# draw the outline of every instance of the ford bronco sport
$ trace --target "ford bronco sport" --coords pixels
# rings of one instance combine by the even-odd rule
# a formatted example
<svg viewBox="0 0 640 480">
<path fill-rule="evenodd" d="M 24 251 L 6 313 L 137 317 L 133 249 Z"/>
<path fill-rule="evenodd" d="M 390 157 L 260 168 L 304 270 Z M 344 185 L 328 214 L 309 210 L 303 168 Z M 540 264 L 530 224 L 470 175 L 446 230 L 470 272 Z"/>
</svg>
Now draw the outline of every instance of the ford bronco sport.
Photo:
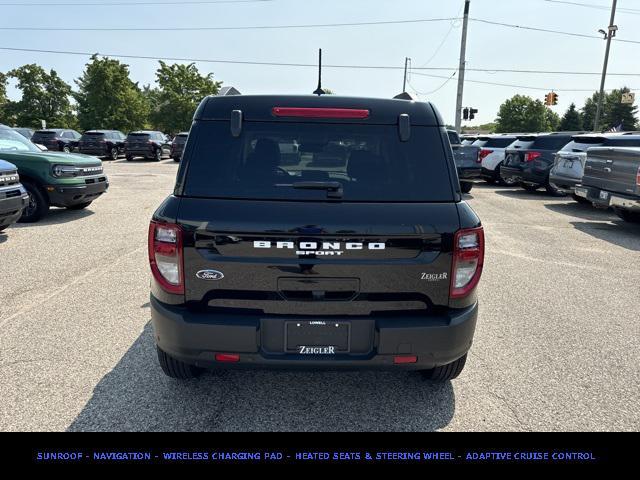
<svg viewBox="0 0 640 480">
<path fill-rule="evenodd" d="M 28 203 L 19 221 L 24 222 L 37 222 L 49 211 L 50 206 L 64 207 L 73 210 L 80 210 L 85 208 L 106 191 L 108 187 L 108 180 L 104 173 L 101 161 L 93 157 L 79 154 L 43 152 L 33 143 L 9 127 L 0 124 L 0 158 L 17 166 L 20 179 L 28 196 Z"/>
<path fill-rule="evenodd" d="M 374 368 L 420 370 L 430 380 L 445 381 L 456 377 L 462 370 L 472 341 L 478 312 L 477 289 L 484 260 L 484 234 L 479 218 L 462 198 L 453 155 L 442 119 L 432 104 L 396 99 L 353 98 L 334 96 L 233 96 L 207 96 L 197 109 L 172 193 L 156 210 L 149 225 L 148 246 L 151 271 L 151 311 L 160 365 L 168 376 L 184 379 L 197 375 L 203 367 Z M 297 155 L 283 160 L 282 151 L 295 144 Z"/>
</svg>

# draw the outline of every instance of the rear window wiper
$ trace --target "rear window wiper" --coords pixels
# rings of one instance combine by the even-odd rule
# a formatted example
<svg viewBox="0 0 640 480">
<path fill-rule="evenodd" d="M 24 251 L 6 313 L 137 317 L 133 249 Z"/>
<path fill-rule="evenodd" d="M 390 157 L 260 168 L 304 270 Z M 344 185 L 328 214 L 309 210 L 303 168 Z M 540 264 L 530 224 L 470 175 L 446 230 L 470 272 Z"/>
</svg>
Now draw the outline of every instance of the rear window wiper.
<svg viewBox="0 0 640 480">
<path fill-rule="evenodd" d="M 276 184 L 275 187 L 291 187 L 295 189 L 322 190 L 327 190 L 327 198 L 342 198 L 343 194 L 343 190 L 342 183 L 335 181 L 301 181 L 288 184 Z"/>
</svg>

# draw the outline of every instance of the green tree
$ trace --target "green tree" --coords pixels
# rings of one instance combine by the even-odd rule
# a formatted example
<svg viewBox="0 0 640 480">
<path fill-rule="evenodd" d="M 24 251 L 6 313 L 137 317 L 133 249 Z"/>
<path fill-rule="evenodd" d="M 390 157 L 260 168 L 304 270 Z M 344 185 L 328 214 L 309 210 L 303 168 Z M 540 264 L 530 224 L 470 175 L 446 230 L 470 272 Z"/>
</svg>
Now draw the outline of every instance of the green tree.
<svg viewBox="0 0 640 480">
<path fill-rule="evenodd" d="M 572 102 L 562 118 L 559 127 L 559 131 L 579 131 L 583 130 L 583 122 L 582 117 L 580 113 L 576 108 L 575 104 Z"/>
<path fill-rule="evenodd" d="M 82 76 L 75 81 L 79 89 L 75 96 L 78 106 L 78 119 L 80 126 L 83 130 L 102 128 L 120 130 L 125 132 L 146 127 L 149 110 L 149 106 L 140 88 L 130 78 L 128 65 L 122 63 L 117 60 L 108 58 L 99 58 L 95 54 L 87 64 Z"/>
<path fill-rule="evenodd" d="M 631 92 L 629 88 L 623 87 L 624 88 L 612 90 L 605 98 L 605 105 L 600 126 L 603 130 L 615 127 L 622 124 L 624 130 L 633 130 L 638 122 L 638 107 L 633 104 L 628 104 L 622 103 L 622 94 Z"/>
<path fill-rule="evenodd" d="M 10 122 L 6 110 L 7 105 L 8 101 L 7 95 L 7 91 L 6 89 L 8 80 L 6 74 L 0 72 L 0 123 L 9 124 Z"/>
<path fill-rule="evenodd" d="M 152 123 L 157 128 L 167 133 L 175 133 L 189 129 L 193 115 L 199 103 L 205 96 L 217 94 L 222 82 L 213 81 L 213 74 L 201 75 L 194 63 L 186 65 L 178 64 L 169 65 L 160 60 L 160 66 L 156 73 L 156 77 L 158 88 L 154 91 L 149 91 L 148 96 L 153 102 L 153 107 L 150 118 Z"/>
<path fill-rule="evenodd" d="M 622 88 L 613 90 L 609 93 L 605 92 L 599 126 L 600 130 L 605 130 L 622 124 L 624 129 L 629 130 L 634 129 L 637 122 L 638 107 L 631 104 L 621 104 L 622 93 L 626 93 L 630 91 L 626 86 Z M 585 104 L 582 109 L 583 125 L 585 129 L 590 130 L 594 129 L 594 124 L 599 93 L 595 91 L 593 95 L 585 100 Z"/>
<path fill-rule="evenodd" d="M 546 124 L 545 131 L 557 131 L 559 127 L 561 119 L 558 114 L 551 110 L 552 109 L 547 108 L 545 113 L 546 117 Z"/>
<path fill-rule="evenodd" d="M 496 123 L 496 127 L 495 131 L 499 133 L 510 132 L 528 132 L 549 131 L 553 129 L 555 123 L 558 119 L 557 115 L 549 110 L 540 100 L 535 100 L 527 96 L 521 95 L 516 95 L 506 101 L 500 106 Z"/>
<path fill-rule="evenodd" d="M 8 76 L 16 79 L 17 87 L 22 93 L 20 101 L 8 101 L 6 108 L 7 112 L 19 126 L 40 128 L 41 120 L 45 120 L 50 127 L 76 128 L 76 118 L 71 102 L 71 87 L 59 77 L 55 70 L 46 71 L 41 67 L 35 64 L 28 64 L 8 72 Z"/>
</svg>

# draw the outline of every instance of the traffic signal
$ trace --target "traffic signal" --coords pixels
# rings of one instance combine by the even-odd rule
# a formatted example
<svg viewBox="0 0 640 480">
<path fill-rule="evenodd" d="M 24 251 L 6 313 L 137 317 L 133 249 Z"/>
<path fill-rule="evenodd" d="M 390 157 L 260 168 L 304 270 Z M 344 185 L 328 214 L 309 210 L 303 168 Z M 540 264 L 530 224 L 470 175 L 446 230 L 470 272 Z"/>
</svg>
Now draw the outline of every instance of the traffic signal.
<svg viewBox="0 0 640 480">
<path fill-rule="evenodd" d="M 549 93 L 545 94 L 545 100 L 544 104 L 547 106 L 550 106 L 552 103 L 552 93 Z"/>
<path fill-rule="evenodd" d="M 558 101 L 558 94 L 554 92 L 551 92 L 551 95 L 552 105 L 557 105 Z"/>
<path fill-rule="evenodd" d="M 475 118 L 475 114 L 478 113 L 478 109 L 470 108 L 469 111 L 469 119 L 472 120 Z"/>
<path fill-rule="evenodd" d="M 463 119 L 465 120 L 469 120 L 469 108 L 464 108 L 463 111 Z"/>
</svg>

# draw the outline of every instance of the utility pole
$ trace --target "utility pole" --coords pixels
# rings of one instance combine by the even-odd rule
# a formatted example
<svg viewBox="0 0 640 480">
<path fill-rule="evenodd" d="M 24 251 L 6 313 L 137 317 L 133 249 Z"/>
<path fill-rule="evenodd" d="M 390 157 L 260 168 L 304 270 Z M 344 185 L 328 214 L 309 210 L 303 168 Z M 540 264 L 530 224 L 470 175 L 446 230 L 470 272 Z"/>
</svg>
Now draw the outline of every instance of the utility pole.
<svg viewBox="0 0 640 480">
<path fill-rule="evenodd" d="M 402 91 L 403 93 L 406 92 L 407 73 L 409 58 L 405 56 L 404 78 L 403 83 L 403 87 Z"/>
<path fill-rule="evenodd" d="M 596 113 L 594 123 L 594 131 L 599 131 L 599 124 L 602 108 L 604 97 L 604 90 L 609 56 L 611 41 L 617 30 L 617 28 L 614 24 L 616 10 L 617 0 L 613 0 L 610 21 L 606 38 L 607 41 L 605 55 L 601 81 Z"/>
<path fill-rule="evenodd" d="M 466 59 L 465 61 L 468 19 L 470 4 L 470 0 L 465 0 L 462 35 L 459 64 L 456 107 L 455 118 L 455 129 L 459 134 L 461 130 L 461 114 L 463 98 L 463 92 L 465 71 Z"/>
</svg>

